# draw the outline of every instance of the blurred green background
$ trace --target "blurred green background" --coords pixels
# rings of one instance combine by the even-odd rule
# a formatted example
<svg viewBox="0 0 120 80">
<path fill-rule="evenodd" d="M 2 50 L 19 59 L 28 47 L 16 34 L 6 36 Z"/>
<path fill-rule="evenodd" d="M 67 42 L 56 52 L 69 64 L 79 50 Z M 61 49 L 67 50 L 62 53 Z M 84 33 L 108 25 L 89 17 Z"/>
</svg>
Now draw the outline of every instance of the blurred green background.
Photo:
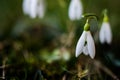
<svg viewBox="0 0 120 80">
<path fill-rule="evenodd" d="M 80 61 L 80 63 L 84 69 L 90 58 L 83 55 L 82 54 L 79 58 L 75 58 L 74 54 L 76 43 L 80 36 L 82 32 L 84 24 L 85 24 L 85 20 L 83 19 L 76 21 L 70 21 L 68 17 L 68 9 L 70 1 L 71 0 L 46 0 L 47 7 L 45 15 L 43 19 L 39 19 L 39 18 L 32 19 L 27 15 L 24 14 L 22 8 L 22 0 L 0 0 L 0 66 L 2 66 L 5 60 L 5 76 L 6 80 L 57 80 L 55 79 L 62 80 L 76 80 L 77 72 L 77 70 L 76 65 L 77 67 Z M 96 55 L 95 60 L 98 60 L 109 69 L 117 76 L 120 77 L 120 72 L 118 72 L 120 69 L 120 50 L 119 52 L 120 44 L 120 19 L 119 21 L 120 13 L 120 1 L 118 0 L 82 0 L 84 11 L 84 13 L 95 13 L 98 17 L 98 27 L 91 33 L 95 33 L 99 31 L 99 27 L 101 24 L 103 16 L 102 13 L 103 10 L 106 9 L 108 10 L 108 14 L 111 27 L 113 35 L 113 40 L 111 44 L 111 45 L 104 44 L 104 45 L 100 44 L 98 39 L 98 35 L 94 36 L 96 43 Z M 91 80 L 113 80 L 109 74 L 109 73 L 102 72 L 99 74 L 103 76 L 95 75 L 97 74 L 92 75 Z M 80 79 L 84 80 L 88 80 L 86 74 L 85 76 Z M 2 76 L 3 69 L 1 69 L 0 72 L 0 76 Z M 93 72 L 97 72 L 94 69 Z M 87 59 L 88 61 L 85 60 Z M 87 62 L 85 63 L 82 62 Z M 66 79 L 63 78 L 65 77 Z"/>
</svg>

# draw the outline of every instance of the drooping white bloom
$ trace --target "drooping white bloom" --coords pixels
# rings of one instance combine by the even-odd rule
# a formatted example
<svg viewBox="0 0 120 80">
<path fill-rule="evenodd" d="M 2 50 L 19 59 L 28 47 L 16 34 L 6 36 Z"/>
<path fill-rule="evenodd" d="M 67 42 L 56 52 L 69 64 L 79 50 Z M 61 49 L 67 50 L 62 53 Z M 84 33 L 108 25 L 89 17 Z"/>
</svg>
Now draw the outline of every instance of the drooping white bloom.
<svg viewBox="0 0 120 80">
<path fill-rule="evenodd" d="M 82 52 L 86 55 L 91 55 L 89 56 L 93 59 L 95 56 L 95 46 L 94 41 L 91 35 L 90 31 L 83 31 L 83 32 L 79 40 L 78 41 L 76 48 L 76 57 L 78 57 Z"/>
<path fill-rule="evenodd" d="M 105 42 L 109 44 L 111 43 L 112 39 L 112 32 L 111 31 L 109 22 L 103 22 L 99 33 L 99 38 L 101 43 L 105 43 Z"/>
<path fill-rule="evenodd" d="M 45 13 L 45 1 L 43 0 L 24 0 L 23 3 L 23 12 L 28 15 L 32 18 L 34 18 L 38 16 L 38 17 L 43 18 Z"/>
<path fill-rule="evenodd" d="M 83 12 L 82 3 L 81 4 L 80 0 L 71 0 L 69 8 L 69 12 L 68 13 L 70 20 L 79 20 L 81 17 Z"/>
</svg>

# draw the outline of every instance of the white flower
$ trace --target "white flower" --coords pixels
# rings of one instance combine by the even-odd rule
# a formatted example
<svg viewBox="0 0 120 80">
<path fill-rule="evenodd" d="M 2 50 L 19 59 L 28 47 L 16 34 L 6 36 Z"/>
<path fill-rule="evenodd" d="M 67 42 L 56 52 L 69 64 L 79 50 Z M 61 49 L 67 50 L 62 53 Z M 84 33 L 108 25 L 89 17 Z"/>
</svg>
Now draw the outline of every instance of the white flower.
<svg viewBox="0 0 120 80">
<path fill-rule="evenodd" d="M 91 35 L 90 31 L 83 31 L 83 32 L 79 40 L 78 41 L 76 48 L 76 57 L 78 57 L 82 52 L 86 55 L 91 55 L 89 56 L 93 59 L 95 56 L 95 46 L 94 41 Z"/>
<path fill-rule="evenodd" d="M 45 13 L 45 4 L 44 0 L 24 0 L 23 3 L 23 12 L 28 15 L 32 18 L 34 18 L 38 16 L 41 18 L 43 18 Z"/>
<path fill-rule="evenodd" d="M 81 18 L 83 10 L 82 5 L 82 3 L 78 0 L 71 0 L 69 8 L 69 12 L 68 13 L 70 20 L 79 20 Z"/>
<path fill-rule="evenodd" d="M 105 43 L 105 42 L 109 44 L 111 43 L 112 39 L 112 32 L 111 31 L 109 22 L 103 22 L 100 30 L 99 37 L 101 43 Z"/>
</svg>

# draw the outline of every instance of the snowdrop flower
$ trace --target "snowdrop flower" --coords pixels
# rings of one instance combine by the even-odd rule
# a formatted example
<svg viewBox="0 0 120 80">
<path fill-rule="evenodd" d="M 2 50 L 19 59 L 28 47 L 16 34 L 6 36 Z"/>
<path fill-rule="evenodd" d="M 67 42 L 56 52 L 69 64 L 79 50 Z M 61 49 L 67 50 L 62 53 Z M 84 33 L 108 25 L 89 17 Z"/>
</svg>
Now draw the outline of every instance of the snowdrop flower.
<svg viewBox="0 0 120 80">
<path fill-rule="evenodd" d="M 109 44 L 111 43 L 112 39 L 112 33 L 110 27 L 110 25 L 108 21 L 108 17 L 106 16 L 105 15 L 103 21 L 99 34 L 99 38 L 101 43 L 105 43 L 105 42 Z"/>
<path fill-rule="evenodd" d="M 82 3 L 78 0 L 71 0 L 69 8 L 69 12 L 68 13 L 70 20 L 79 20 L 81 18 L 83 10 L 82 5 Z"/>
<path fill-rule="evenodd" d="M 92 38 L 90 30 L 89 31 L 90 26 L 87 22 L 84 27 L 84 30 L 82 34 L 77 43 L 76 50 L 76 57 L 78 57 L 82 52 L 86 55 L 88 55 L 93 59 L 95 56 L 95 46 L 93 38 Z"/>
<path fill-rule="evenodd" d="M 38 16 L 38 17 L 43 18 L 45 13 L 45 4 L 44 0 L 24 0 L 23 3 L 23 12 L 28 15 L 32 18 L 34 18 Z"/>
</svg>

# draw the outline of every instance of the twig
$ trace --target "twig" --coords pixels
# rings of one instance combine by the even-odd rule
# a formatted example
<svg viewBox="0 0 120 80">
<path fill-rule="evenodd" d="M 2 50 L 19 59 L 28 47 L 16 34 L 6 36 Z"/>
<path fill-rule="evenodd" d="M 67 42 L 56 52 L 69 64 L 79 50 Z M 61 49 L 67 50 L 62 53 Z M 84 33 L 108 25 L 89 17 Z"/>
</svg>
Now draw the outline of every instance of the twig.
<svg viewBox="0 0 120 80">
<path fill-rule="evenodd" d="M 6 65 L 5 64 L 7 59 L 5 58 L 3 61 L 3 65 L 1 66 L 0 67 L 1 68 L 3 69 L 2 73 L 2 77 L 0 77 L 1 79 L 5 79 L 5 69 Z"/>
<path fill-rule="evenodd" d="M 97 66 L 97 67 L 105 72 L 115 80 L 119 80 L 119 78 L 110 70 L 98 61 L 96 60 L 94 60 L 94 65 Z"/>
</svg>

